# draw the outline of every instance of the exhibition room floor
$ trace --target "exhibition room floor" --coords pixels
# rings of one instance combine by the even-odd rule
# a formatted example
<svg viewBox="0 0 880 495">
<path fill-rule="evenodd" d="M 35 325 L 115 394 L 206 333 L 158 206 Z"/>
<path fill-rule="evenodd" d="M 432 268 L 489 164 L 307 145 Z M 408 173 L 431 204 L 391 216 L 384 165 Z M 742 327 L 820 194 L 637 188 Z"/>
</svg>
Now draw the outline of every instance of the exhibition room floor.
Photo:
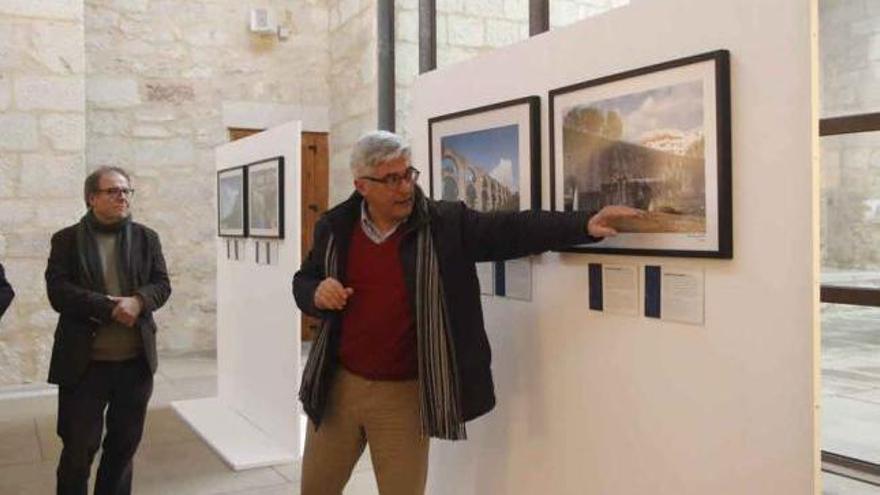
<svg viewBox="0 0 880 495">
<path fill-rule="evenodd" d="M 171 357 L 161 357 L 143 440 L 135 460 L 133 493 L 163 495 L 290 495 L 299 493 L 300 469 L 298 463 L 236 472 L 232 470 L 203 442 L 198 438 L 170 407 L 171 400 L 216 396 L 216 363 L 213 357 L 199 356 Z M 54 493 L 54 472 L 60 452 L 60 443 L 55 433 L 56 401 L 54 396 L 31 396 L 22 392 L 23 397 L 12 399 L 0 399 L 0 495 L 38 495 Z M 378 494 L 368 455 L 363 455 L 345 491 L 344 495 L 369 495 Z"/>
<path fill-rule="evenodd" d="M 299 493 L 299 465 L 293 464 L 234 472 L 178 418 L 168 404 L 174 400 L 212 396 L 216 394 L 216 363 L 211 356 L 163 357 L 156 377 L 154 394 L 143 441 L 135 461 L 134 494 L 177 495 L 289 495 Z M 54 471 L 60 450 L 60 444 L 54 432 L 56 400 L 53 396 L 19 393 L 16 399 L 0 399 L 0 495 L 36 495 L 54 493 Z M 832 475 L 825 475 L 825 495 L 879 495 L 880 489 Z M 364 455 L 345 491 L 345 495 L 378 494 L 368 456 Z"/>
</svg>

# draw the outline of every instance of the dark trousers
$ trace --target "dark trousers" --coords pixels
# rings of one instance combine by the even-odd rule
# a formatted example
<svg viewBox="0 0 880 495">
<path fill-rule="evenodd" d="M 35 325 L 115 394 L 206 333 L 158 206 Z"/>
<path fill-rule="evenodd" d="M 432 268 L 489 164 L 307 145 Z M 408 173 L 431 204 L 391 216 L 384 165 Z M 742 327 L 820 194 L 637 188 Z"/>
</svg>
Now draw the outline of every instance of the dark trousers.
<svg viewBox="0 0 880 495">
<path fill-rule="evenodd" d="M 126 495 L 131 493 L 132 469 L 132 460 L 141 439 L 148 402 L 153 388 L 153 376 L 143 357 L 120 362 L 92 361 L 80 382 L 73 386 L 60 386 L 57 432 L 63 443 L 63 447 L 57 471 L 57 495 L 86 495 L 92 461 L 101 443 L 106 409 L 106 433 L 94 491 L 94 495 Z"/>
</svg>

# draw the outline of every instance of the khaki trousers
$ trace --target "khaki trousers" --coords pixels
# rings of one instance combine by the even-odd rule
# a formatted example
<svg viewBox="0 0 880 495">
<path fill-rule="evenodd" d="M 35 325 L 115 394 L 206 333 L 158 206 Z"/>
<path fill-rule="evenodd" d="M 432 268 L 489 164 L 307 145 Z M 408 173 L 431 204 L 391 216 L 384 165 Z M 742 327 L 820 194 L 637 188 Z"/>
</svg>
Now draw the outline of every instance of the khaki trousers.
<svg viewBox="0 0 880 495">
<path fill-rule="evenodd" d="M 340 367 L 334 379 L 325 414 L 318 429 L 309 420 L 302 471 L 301 495 L 337 495 L 341 493 L 365 447 L 368 443 L 380 495 L 424 495 L 427 474 L 429 439 L 421 435 L 420 425 L 418 384 L 417 380 L 403 381 L 376 381 L 365 379 Z"/>
</svg>

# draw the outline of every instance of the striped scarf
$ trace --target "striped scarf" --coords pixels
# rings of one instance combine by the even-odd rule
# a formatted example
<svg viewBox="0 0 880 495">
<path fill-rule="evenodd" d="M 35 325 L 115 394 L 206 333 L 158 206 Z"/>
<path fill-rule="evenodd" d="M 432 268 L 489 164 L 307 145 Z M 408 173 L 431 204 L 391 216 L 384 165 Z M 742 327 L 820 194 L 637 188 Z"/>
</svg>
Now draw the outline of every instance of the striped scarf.
<svg viewBox="0 0 880 495">
<path fill-rule="evenodd" d="M 423 224 L 417 234 L 416 279 L 416 320 L 421 428 L 423 436 L 450 440 L 462 440 L 467 438 L 466 428 L 462 418 L 457 364 L 445 302 L 445 296 L 436 252 L 429 224 Z M 325 318 L 314 342 L 305 368 L 299 395 L 308 414 L 319 416 L 324 409 L 329 392 L 329 385 L 336 365 L 331 359 L 331 352 L 335 352 L 330 329 L 333 319 Z M 338 279 L 338 256 L 335 238 L 331 235 L 325 253 L 325 274 Z M 416 200 L 420 213 L 427 218 L 427 201 L 422 196 Z"/>
<path fill-rule="evenodd" d="M 326 400 L 329 394 L 329 386 L 336 363 L 330 358 L 333 347 L 330 342 L 333 317 L 322 318 L 321 327 L 312 345 L 304 371 L 299 393 L 299 397 L 304 406 L 305 410 L 310 417 L 319 417 L 325 408 Z M 338 279 L 337 251 L 335 238 L 331 233 L 325 253 L 324 264 L 326 276 Z"/>
</svg>

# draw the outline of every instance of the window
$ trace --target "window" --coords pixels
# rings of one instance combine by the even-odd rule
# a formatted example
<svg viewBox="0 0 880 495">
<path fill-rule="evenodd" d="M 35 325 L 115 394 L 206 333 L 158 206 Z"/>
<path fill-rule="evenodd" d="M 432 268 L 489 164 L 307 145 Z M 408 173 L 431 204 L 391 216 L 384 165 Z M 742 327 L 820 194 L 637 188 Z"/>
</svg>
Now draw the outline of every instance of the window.
<svg viewBox="0 0 880 495">
<path fill-rule="evenodd" d="M 880 448 L 875 440 L 880 436 L 880 302 L 880 114 L 880 38 L 873 27 L 880 23 L 878 3 L 853 0 L 824 0 L 819 2 L 822 109 L 821 132 L 821 180 L 822 380 L 823 415 L 822 420 L 823 469 L 867 480 L 877 480 L 880 475 Z"/>
</svg>

